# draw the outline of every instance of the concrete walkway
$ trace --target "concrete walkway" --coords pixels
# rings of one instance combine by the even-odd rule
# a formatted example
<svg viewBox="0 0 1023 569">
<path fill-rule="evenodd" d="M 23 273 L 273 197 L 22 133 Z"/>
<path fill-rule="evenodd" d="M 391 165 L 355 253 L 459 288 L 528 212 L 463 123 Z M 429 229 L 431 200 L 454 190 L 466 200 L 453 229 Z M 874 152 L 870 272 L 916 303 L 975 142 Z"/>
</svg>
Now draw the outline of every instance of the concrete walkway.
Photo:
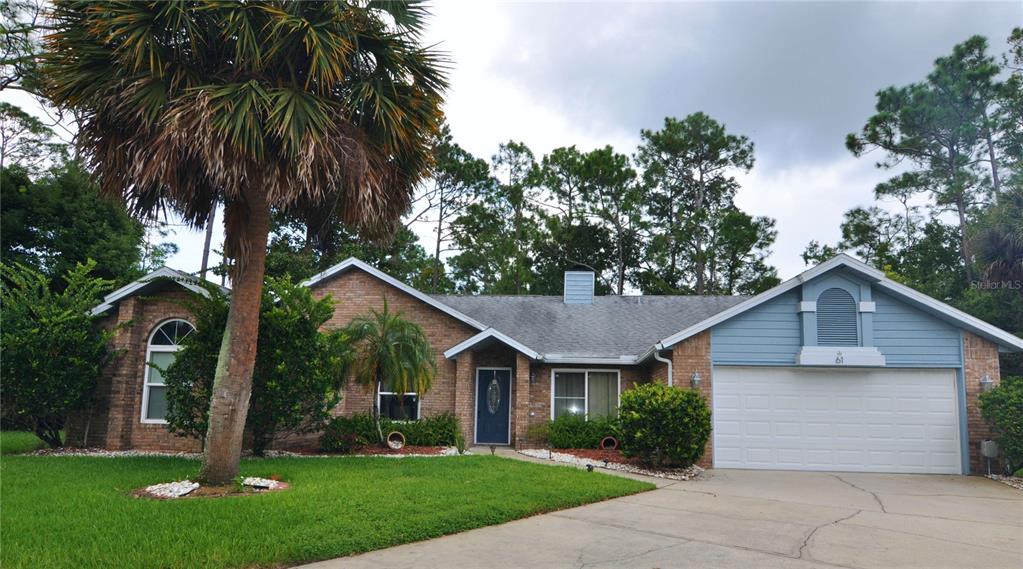
<svg viewBox="0 0 1023 569">
<path fill-rule="evenodd" d="M 840 567 L 863 569 L 895 567 L 1013 569 L 1023 568 L 1023 492 L 981 477 L 723 470 L 709 471 L 702 480 L 668 483 L 650 492 L 431 540 L 314 564 L 306 568 L 562 568 L 653 568 L 692 567 L 779 568 Z"/>
</svg>

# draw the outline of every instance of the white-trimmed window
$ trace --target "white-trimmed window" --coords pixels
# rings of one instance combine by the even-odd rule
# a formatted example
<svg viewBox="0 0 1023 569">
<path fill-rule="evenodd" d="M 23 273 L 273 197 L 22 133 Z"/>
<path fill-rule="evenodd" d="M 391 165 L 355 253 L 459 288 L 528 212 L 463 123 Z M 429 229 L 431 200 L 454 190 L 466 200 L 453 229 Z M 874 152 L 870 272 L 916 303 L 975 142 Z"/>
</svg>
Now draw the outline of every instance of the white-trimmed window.
<svg viewBox="0 0 1023 569">
<path fill-rule="evenodd" d="M 396 393 L 388 380 L 380 383 L 378 402 L 381 418 L 403 421 L 414 421 L 420 419 L 420 398 L 417 393 L 412 392 L 406 393 Z"/>
<path fill-rule="evenodd" d="M 620 390 L 620 372 L 616 370 L 597 369 L 591 370 L 565 369 L 567 370 L 552 370 L 552 408 L 551 415 L 553 419 L 566 414 L 582 415 L 588 418 L 615 416 L 618 410 Z"/>
<path fill-rule="evenodd" d="M 162 322 L 152 333 L 147 344 L 141 417 L 141 423 L 166 423 L 167 404 L 166 397 L 166 388 L 163 373 L 175 359 L 178 352 L 181 348 L 181 342 L 186 336 L 194 331 L 194 327 L 185 320 L 176 319 Z"/>
</svg>

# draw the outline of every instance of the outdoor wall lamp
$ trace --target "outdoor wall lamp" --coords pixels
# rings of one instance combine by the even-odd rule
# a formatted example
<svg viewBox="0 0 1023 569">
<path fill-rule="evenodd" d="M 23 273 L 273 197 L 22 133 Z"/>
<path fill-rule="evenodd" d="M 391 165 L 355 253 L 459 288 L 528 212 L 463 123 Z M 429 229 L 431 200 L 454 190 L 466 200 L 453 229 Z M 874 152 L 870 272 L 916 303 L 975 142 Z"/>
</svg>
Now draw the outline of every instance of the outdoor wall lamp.
<svg viewBox="0 0 1023 569">
<path fill-rule="evenodd" d="M 992 378 L 988 374 L 984 374 L 979 381 L 980 387 L 981 392 L 987 392 L 994 388 L 994 382 Z"/>
<path fill-rule="evenodd" d="M 694 371 L 691 377 L 691 384 L 693 388 L 697 388 L 701 385 L 702 379 L 700 374 L 698 371 Z"/>
</svg>

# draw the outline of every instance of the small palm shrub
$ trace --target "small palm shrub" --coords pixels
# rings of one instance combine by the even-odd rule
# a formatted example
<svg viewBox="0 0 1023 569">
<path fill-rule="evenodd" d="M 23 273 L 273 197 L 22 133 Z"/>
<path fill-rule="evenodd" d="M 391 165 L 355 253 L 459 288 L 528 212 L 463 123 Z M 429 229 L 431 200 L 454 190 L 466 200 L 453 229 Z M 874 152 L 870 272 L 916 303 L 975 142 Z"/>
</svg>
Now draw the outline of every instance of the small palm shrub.
<svg viewBox="0 0 1023 569">
<path fill-rule="evenodd" d="M 397 431 L 403 433 L 409 446 L 457 446 L 461 430 L 457 418 L 450 412 L 414 421 L 402 422 L 381 418 L 381 429 L 386 433 Z M 321 448 L 326 452 L 349 453 L 361 447 L 377 444 L 379 440 L 376 423 L 372 415 L 363 413 L 347 417 L 337 417 L 328 424 L 321 438 Z"/>
<path fill-rule="evenodd" d="M 695 390 L 679 389 L 660 384 L 645 384 L 622 393 L 619 414 L 621 433 L 620 443 L 623 453 L 629 456 L 637 456 L 654 465 L 664 465 L 689 466 L 698 461 L 703 454 L 711 429 L 711 413 L 705 399 Z"/>
<path fill-rule="evenodd" d="M 995 440 L 1007 462 L 1010 472 L 1023 467 L 1023 376 L 1009 376 L 1003 378 L 999 385 L 990 391 L 980 394 L 979 403 L 982 416 L 991 426 L 995 435 Z"/>
<path fill-rule="evenodd" d="M 616 419 L 603 417 L 586 420 L 582 415 L 565 414 L 548 423 L 547 438 L 550 447 L 556 449 L 594 449 L 598 448 L 602 439 L 609 436 L 619 437 L 618 423 Z"/>
</svg>

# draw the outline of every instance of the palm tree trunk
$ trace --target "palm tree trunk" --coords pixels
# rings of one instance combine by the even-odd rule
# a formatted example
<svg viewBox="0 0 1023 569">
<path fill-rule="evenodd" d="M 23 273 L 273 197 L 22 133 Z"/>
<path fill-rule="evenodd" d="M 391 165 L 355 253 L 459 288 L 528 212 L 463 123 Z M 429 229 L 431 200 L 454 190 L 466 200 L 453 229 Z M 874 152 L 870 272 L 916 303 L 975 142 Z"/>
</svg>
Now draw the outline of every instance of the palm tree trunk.
<svg viewBox="0 0 1023 569">
<path fill-rule="evenodd" d="M 382 432 L 381 419 L 381 413 L 379 405 L 380 395 L 380 390 L 381 382 L 377 379 L 373 401 L 373 415 L 380 443 L 384 445 L 384 437 Z"/>
<path fill-rule="evenodd" d="M 237 260 L 228 318 L 219 354 L 212 393 L 206 442 L 200 479 L 211 484 L 228 484 L 237 475 L 242 445 L 242 440 L 249 404 L 255 360 L 270 213 L 264 189 L 254 188 L 245 194 L 247 204 L 232 204 L 227 207 L 248 207 L 246 219 L 240 239 L 246 244 L 240 249 L 245 258 Z"/>
<path fill-rule="evenodd" d="M 216 213 L 215 207 L 214 210 L 211 214 L 206 226 L 205 233 L 204 247 L 201 260 L 200 277 L 200 281 L 205 281 L 208 268 L 208 263 L 211 244 Z"/>
</svg>

